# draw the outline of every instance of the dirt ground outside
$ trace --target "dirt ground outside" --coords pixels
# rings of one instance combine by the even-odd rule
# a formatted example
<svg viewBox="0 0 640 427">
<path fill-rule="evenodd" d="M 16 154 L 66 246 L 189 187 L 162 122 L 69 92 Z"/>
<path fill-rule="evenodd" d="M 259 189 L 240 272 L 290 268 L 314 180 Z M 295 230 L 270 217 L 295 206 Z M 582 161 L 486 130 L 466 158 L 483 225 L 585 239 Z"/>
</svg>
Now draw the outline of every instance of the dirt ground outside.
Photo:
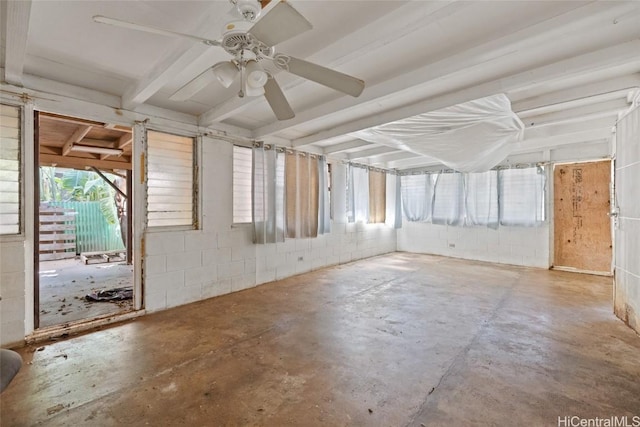
<svg viewBox="0 0 640 427">
<path fill-rule="evenodd" d="M 133 266 L 122 262 L 85 265 L 80 259 L 65 259 L 67 260 L 46 261 L 40 262 L 40 327 L 45 327 L 67 323 L 72 321 L 87 320 L 106 315 L 115 314 L 132 310 L 133 306 L 132 300 L 108 302 L 91 302 L 86 299 L 85 295 L 99 290 L 133 286 Z"/>
</svg>

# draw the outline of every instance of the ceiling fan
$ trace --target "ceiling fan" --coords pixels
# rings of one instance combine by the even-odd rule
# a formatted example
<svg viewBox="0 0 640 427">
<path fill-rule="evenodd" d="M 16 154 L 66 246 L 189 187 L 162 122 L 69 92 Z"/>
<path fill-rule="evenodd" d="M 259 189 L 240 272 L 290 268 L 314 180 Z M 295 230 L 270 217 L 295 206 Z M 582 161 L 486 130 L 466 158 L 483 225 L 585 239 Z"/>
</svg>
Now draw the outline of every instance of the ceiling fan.
<svg viewBox="0 0 640 427">
<path fill-rule="evenodd" d="M 162 35 L 189 39 L 210 46 L 221 47 L 234 58 L 230 60 L 217 63 L 183 86 L 170 97 L 171 100 L 180 101 L 187 100 L 216 80 L 225 87 L 229 87 L 239 79 L 239 97 L 264 95 L 278 120 L 285 120 L 293 118 L 295 114 L 273 75 L 260 65 L 260 61 L 269 60 L 277 68 L 352 96 L 357 97 L 362 93 L 365 84 L 363 80 L 298 58 L 276 52 L 274 46 L 312 28 L 311 24 L 286 1 L 280 1 L 260 19 L 263 4 L 269 4 L 268 0 L 262 0 L 262 4 L 257 0 L 229 0 L 234 6 L 234 13 L 242 17 L 225 25 L 221 40 L 213 40 L 97 15 L 92 18 L 95 22 Z"/>
</svg>

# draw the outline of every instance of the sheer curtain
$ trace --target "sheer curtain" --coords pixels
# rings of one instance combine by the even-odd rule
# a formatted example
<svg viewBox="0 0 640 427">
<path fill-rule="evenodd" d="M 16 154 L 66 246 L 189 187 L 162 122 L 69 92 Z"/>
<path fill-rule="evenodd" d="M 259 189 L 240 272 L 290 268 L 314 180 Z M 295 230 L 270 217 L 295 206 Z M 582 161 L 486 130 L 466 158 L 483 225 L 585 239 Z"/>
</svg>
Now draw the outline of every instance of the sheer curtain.
<svg viewBox="0 0 640 427">
<path fill-rule="evenodd" d="M 432 212 L 432 220 L 433 224 L 461 225 L 464 221 L 463 177 L 461 173 L 440 173 L 436 175 Z"/>
<path fill-rule="evenodd" d="M 348 222 L 362 222 L 367 223 L 369 219 L 369 173 L 368 169 L 361 167 L 357 167 L 349 164 L 347 174 L 348 183 L 347 187 L 348 217 Z"/>
<path fill-rule="evenodd" d="M 254 239 L 254 243 L 274 243 L 284 241 L 284 223 L 285 219 L 284 204 L 284 155 L 273 147 L 260 144 L 253 148 L 252 175 L 252 204 Z"/>
<path fill-rule="evenodd" d="M 545 219 L 545 185 L 546 179 L 544 166 L 519 169 L 507 169 L 498 171 L 500 224 L 504 225 L 527 226 L 537 226 L 543 223 Z"/>
<path fill-rule="evenodd" d="M 465 181 L 465 199 L 466 215 L 465 224 L 475 226 L 487 226 L 494 229 L 498 229 L 498 173 L 495 169 L 481 173 L 469 173 L 464 175 Z"/>
<path fill-rule="evenodd" d="M 381 171 L 369 170 L 369 223 L 384 223 L 386 219 L 386 173 Z"/>
<path fill-rule="evenodd" d="M 293 238 L 316 237 L 318 233 L 319 187 L 319 174 L 317 156 L 306 153 L 287 151 L 285 159 L 285 183 L 286 217 L 286 237 Z"/>
<path fill-rule="evenodd" d="M 318 234 L 324 234 L 329 233 L 331 230 L 330 211 L 329 188 L 330 183 L 328 181 L 329 179 L 327 162 L 324 156 L 318 156 L 319 186 L 319 197 L 318 220 Z"/>
<path fill-rule="evenodd" d="M 401 176 L 401 181 L 400 190 L 404 215 L 409 222 L 425 222 L 431 220 L 433 189 L 433 182 L 430 174 L 420 174 L 418 175 L 405 175 Z"/>
</svg>

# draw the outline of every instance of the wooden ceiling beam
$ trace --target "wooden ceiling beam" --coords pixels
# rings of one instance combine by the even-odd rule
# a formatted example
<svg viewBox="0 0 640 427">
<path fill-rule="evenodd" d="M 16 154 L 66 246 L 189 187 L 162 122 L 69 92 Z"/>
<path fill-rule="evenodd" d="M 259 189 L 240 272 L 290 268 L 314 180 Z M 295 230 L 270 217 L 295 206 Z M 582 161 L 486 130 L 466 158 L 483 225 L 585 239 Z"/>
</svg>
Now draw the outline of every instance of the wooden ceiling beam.
<svg viewBox="0 0 640 427">
<path fill-rule="evenodd" d="M 65 143 L 62 149 L 62 155 L 67 156 L 71 151 L 73 144 L 81 142 L 84 138 L 90 131 L 93 127 L 90 125 L 86 125 L 84 126 L 80 126 L 71 136 Z"/>
<path fill-rule="evenodd" d="M 49 113 L 40 113 L 41 121 L 44 120 L 44 121 L 48 120 L 57 121 L 76 124 L 81 125 L 88 125 L 100 127 L 104 127 L 106 123 L 76 118 L 70 117 Z"/>
<path fill-rule="evenodd" d="M 129 133 L 127 134 L 123 134 L 114 145 L 114 148 L 119 149 L 123 149 L 131 144 L 133 139 L 133 135 Z M 111 154 L 102 154 L 100 157 L 101 161 L 111 156 Z M 122 155 L 121 153 L 120 156 Z"/>
<path fill-rule="evenodd" d="M 87 167 L 93 166 L 101 170 L 112 170 L 116 169 L 125 170 L 133 170 L 129 156 L 122 156 L 119 161 L 113 160 L 105 160 L 66 156 L 68 157 L 52 154 L 48 154 L 40 153 L 40 161 L 41 165 L 54 165 L 61 167 L 79 169 L 84 169 Z"/>
</svg>

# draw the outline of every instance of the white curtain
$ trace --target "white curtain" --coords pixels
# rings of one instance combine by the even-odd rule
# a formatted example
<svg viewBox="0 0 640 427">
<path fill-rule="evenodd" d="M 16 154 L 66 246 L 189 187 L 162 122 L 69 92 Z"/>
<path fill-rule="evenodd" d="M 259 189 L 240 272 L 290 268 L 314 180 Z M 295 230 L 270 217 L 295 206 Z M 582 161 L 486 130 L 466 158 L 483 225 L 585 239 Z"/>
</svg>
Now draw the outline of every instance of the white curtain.
<svg viewBox="0 0 640 427">
<path fill-rule="evenodd" d="M 544 167 L 528 167 L 530 168 L 500 170 L 498 174 L 499 192 L 499 204 L 500 224 L 510 226 L 537 226 L 543 223 L 545 219 L 545 184 L 546 180 Z"/>
<path fill-rule="evenodd" d="M 328 168 L 325 156 L 319 156 L 318 159 L 319 185 L 319 198 L 318 221 L 318 233 L 323 234 L 330 233 L 331 229 L 330 213 L 329 184 Z"/>
<path fill-rule="evenodd" d="M 433 189 L 433 183 L 431 174 L 421 174 L 417 175 L 405 175 L 401 177 L 401 186 L 400 190 L 402 203 L 402 209 L 407 220 L 413 222 L 425 222 L 431 220 Z"/>
<path fill-rule="evenodd" d="M 494 229 L 498 229 L 498 172 L 494 170 L 482 173 L 473 173 L 465 174 L 465 199 L 466 215 L 465 224 L 473 226 L 487 226 Z"/>
<path fill-rule="evenodd" d="M 354 166 L 349 164 L 347 173 L 348 181 L 347 195 L 348 207 L 348 222 L 362 222 L 367 223 L 369 218 L 369 184 L 368 169 Z"/>
<path fill-rule="evenodd" d="M 436 175 L 432 211 L 432 220 L 433 224 L 462 225 L 464 222 L 464 214 L 463 177 L 461 173 L 440 173 Z"/>
<path fill-rule="evenodd" d="M 284 155 L 275 148 L 261 144 L 253 148 L 252 175 L 252 198 L 254 243 L 270 243 L 283 242 L 285 235 L 284 181 Z"/>
</svg>

